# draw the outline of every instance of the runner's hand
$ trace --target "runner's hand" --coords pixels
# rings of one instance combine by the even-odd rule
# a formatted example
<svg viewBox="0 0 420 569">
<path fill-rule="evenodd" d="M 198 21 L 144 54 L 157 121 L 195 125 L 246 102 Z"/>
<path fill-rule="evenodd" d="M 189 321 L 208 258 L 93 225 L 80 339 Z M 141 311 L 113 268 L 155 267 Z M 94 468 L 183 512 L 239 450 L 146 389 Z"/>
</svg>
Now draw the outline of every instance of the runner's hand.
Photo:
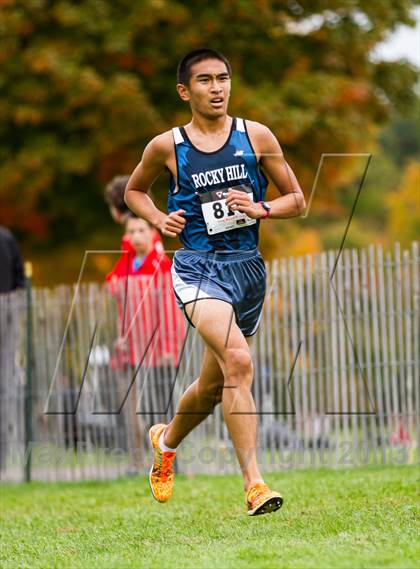
<svg viewBox="0 0 420 569">
<path fill-rule="evenodd" d="M 226 199 L 226 204 L 230 210 L 234 212 L 237 211 L 247 214 L 249 218 L 257 219 L 261 218 L 265 216 L 265 211 L 261 204 L 253 202 L 249 193 L 237 190 L 234 190 L 229 188 L 228 192 L 228 196 Z"/>
<path fill-rule="evenodd" d="M 164 236 L 171 237 L 175 237 L 181 233 L 185 225 L 186 221 L 184 217 L 185 211 L 180 209 L 165 216 L 160 224 L 159 229 Z"/>
</svg>

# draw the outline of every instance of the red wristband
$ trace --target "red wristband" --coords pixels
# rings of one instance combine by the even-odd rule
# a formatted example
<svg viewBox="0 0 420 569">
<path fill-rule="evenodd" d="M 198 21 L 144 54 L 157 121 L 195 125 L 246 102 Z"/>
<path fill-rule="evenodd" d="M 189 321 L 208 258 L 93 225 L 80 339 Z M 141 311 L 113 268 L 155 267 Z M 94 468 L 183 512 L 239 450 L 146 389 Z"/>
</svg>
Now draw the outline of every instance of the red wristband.
<svg viewBox="0 0 420 569">
<path fill-rule="evenodd" d="M 261 200 L 257 203 L 261 204 L 265 212 L 265 215 L 260 219 L 265 219 L 269 217 L 271 212 L 271 208 L 267 209 L 265 206 L 263 201 Z"/>
</svg>

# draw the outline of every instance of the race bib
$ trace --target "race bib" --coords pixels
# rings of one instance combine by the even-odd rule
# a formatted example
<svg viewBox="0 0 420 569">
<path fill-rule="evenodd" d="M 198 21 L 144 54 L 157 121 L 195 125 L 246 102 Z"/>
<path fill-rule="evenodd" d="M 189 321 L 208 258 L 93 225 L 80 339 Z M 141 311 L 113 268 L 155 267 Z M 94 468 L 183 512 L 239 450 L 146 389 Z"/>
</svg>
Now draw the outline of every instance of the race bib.
<svg viewBox="0 0 420 569">
<path fill-rule="evenodd" d="M 202 211 L 208 234 L 211 235 L 255 224 L 256 220 L 249 217 L 244 213 L 237 211 L 230 211 L 226 204 L 226 200 L 229 188 L 218 190 L 214 190 L 198 194 L 201 204 Z M 252 188 L 250 184 L 242 184 L 237 186 L 232 186 L 231 189 L 242 191 L 248 194 L 250 200 L 254 202 Z"/>
</svg>

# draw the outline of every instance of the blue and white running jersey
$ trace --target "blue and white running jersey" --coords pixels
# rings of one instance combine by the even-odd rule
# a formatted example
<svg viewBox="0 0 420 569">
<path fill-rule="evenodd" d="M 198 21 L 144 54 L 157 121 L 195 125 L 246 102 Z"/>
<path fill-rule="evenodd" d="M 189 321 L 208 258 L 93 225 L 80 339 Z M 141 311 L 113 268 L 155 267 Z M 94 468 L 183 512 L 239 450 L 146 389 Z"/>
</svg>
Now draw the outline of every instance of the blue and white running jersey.
<svg viewBox="0 0 420 569">
<path fill-rule="evenodd" d="M 174 139 L 177 170 L 177 181 L 171 174 L 168 202 L 168 213 L 181 209 L 185 210 L 186 225 L 180 236 L 181 241 L 186 249 L 200 251 L 235 250 L 252 250 L 257 248 L 258 240 L 259 220 L 252 220 L 243 214 L 230 212 L 223 201 L 227 194 L 227 187 L 249 192 L 255 202 L 264 200 L 268 181 L 260 169 L 247 132 L 245 121 L 240 118 L 233 118 L 230 134 L 225 144 L 218 150 L 211 152 L 205 152 L 198 149 L 193 145 L 183 127 L 172 128 Z"/>
</svg>

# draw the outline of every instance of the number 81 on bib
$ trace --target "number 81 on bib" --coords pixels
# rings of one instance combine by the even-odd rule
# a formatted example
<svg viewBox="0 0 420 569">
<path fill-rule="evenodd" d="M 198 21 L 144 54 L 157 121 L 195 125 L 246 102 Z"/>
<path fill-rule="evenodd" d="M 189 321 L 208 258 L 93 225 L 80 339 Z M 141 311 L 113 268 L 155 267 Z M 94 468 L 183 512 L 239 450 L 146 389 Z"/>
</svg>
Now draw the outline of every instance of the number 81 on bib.
<svg viewBox="0 0 420 569">
<path fill-rule="evenodd" d="M 201 204 L 202 211 L 208 234 L 211 235 L 255 224 L 256 220 L 249 217 L 244 213 L 237 211 L 231 211 L 226 204 L 226 199 L 228 195 L 228 189 L 214 190 L 198 194 Z M 252 188 L 249 184 L 244 184 L 239 186 L 231 187 L 233 189 L 246 192 L 250 200 L 254 202 Z"/>
</svg>

